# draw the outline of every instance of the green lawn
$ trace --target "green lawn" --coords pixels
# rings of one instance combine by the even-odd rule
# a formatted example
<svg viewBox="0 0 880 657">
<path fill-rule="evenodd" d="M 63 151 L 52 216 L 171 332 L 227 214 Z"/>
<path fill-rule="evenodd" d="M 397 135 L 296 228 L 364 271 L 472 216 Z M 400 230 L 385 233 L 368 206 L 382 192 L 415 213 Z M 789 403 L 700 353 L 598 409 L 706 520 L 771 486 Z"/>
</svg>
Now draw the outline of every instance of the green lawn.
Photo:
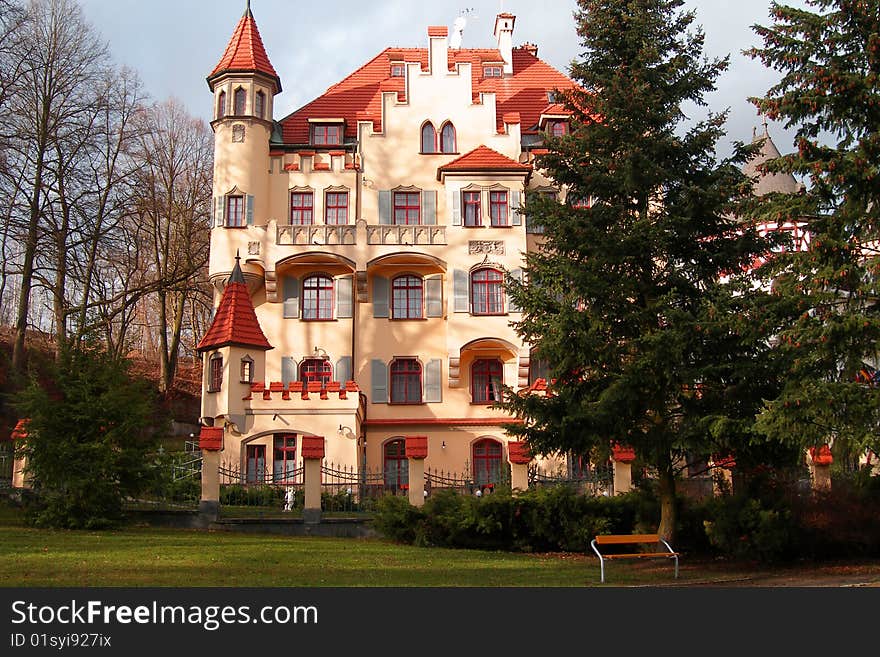
<svg viewBox="0 0 880 657">
<path fill-rule="evenodd" d="M 110 586 L 269 586 L 390 586 L 395 587 L 418 586 L 536 586 L 598 586 L 598 563 L 594 558 L 576 554 L 533 555 L 496 552 L 409 547 L 377 539 L 340 539 L 247 534 L 138 527 L 115 531 L 58 531 L 26 527 L 9 507 L 0 510 L 0 580 L 3 586 L 19 587 Z M 615 568 L 613 584 L 673 581 L 671 564 L 662 563 L 657 570 Z"/>
</svg>

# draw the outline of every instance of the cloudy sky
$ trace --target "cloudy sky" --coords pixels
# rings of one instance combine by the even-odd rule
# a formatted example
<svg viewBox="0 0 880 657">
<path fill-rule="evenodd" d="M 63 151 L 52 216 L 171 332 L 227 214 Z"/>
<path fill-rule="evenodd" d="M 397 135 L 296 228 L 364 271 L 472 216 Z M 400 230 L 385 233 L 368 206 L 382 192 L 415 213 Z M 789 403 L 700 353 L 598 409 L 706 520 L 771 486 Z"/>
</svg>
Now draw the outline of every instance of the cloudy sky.
<svg viewBox="0 0 880 657">
<path fill-rule="evenodd" d="M 326 0 L 322 3 L 298 0 L 251 0 L 252 9 L 271 60 L 285 88 L 276 101 L 276 120 L 303 105 L 387 47 L 427 47 L 427 25 L 451 25 L 462 12 L 468 17 L 462 47 L 492 47 L 495 16 L 502 10 L 517 15 L 513 44 L 537 43 L 540 57 L 564 73 L 581 52 L 572 17 L 576 0 L 433 0 L 430 4 L 408 0 Z M 137 69 L 151 95 L 158 101 L 173 95 L 183 102 L 194 115 L 209 119 L 211 103 L 205 78 L 220 59 L 247 0 L 79 0 L 87 17 L 108 43 L 116 61 Z M 729 108 L 728 141 L 749 139 L 762 120 L 745 98 L 764 94 L 777 79 L 776 73 L 741 55 L 741 50 L 759 42 L 750 26 L 769 23 L 769 0 L 686 0 L 687 7 L 696 11 L 696 24 L 704 27 L 709 57 L 731 55 L 731 67 L 708 100 L 713 110 Z M 793 131 L 771 124 L 770 132 L 781 152 L 791 149 Z M 789 4 L 803 6 L 803 0 L 790 0 Z M 718 150 L 726 155 L 724 143 Z"/>
</svg>

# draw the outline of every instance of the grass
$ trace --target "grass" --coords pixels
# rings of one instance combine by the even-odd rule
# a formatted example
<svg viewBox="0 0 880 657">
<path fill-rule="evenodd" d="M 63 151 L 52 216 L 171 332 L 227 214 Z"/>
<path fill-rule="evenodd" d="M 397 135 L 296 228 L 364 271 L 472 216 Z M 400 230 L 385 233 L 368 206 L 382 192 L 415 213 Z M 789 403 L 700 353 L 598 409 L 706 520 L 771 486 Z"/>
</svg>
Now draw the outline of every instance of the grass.
<svg viewBox="0 0 880 657">
<path fill-rule="evenodd" d="M 136 527 L 113 531 L 72 531 L 39 529 L 26 526 L 18 513 L 0 504 L 0 581 L 6 587 L 42 587 L 93 586 L 128 587 L 156 586 L 259 587 L 578 587 L 598 585 L 599 573 L 597 560 L 580 554 L 536 555 L 486 551 L 412 547 L 378 539 L 342 539 L 249 534 Z M 673 582 L 670 564 L 655 572 L 615 570 L 615 584 L 652 581 Z"/>
</svg>

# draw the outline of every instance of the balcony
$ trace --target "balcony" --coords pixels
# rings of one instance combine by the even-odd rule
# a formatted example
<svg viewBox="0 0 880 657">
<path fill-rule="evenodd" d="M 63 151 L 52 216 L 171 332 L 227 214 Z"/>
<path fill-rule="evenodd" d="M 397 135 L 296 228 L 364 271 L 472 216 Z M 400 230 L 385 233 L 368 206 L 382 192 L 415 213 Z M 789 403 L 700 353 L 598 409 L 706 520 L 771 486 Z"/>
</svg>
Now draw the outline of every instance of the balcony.
<svg viewBox="0 0 880 657">
<path fill-rule="evenodd" d="M 303 245 L 356 245 L 356 226 L 352 225 L 283 225 L 277 227 L 277 244 L 282 246 Z"/>
<path fill-rule="evenodd" d="M 446 227 L 437 225 L 370 225 L 366 226 L 367 234 L 367 244 L 372 245 L 404 245 L 408 246 L 425 245 L 446 245 Z"/>
</svg>

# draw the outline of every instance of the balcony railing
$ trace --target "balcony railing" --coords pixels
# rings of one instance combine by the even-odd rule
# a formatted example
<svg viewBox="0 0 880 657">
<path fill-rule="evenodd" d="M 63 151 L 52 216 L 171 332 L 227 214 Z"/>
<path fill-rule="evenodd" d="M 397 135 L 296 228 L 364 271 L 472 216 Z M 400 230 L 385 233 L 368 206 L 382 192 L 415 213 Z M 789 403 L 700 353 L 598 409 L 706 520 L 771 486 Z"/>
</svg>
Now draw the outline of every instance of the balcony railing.
<svg viewBox="0 0 880 657">
<path fill-rule="evenodd" d="M 409 246 L 422 245 L 446 245 L 446 227 L 437 225 L 367 225 L 367 244 L 372 245 L 405 245 Z"/>
<path fill-rule="evenodd" d="M 277 227 L 277 244 L 282 246 L 299 245 L 356 245 L 356 227 L 352 225 L 283 225 Z"/>
</svg>

